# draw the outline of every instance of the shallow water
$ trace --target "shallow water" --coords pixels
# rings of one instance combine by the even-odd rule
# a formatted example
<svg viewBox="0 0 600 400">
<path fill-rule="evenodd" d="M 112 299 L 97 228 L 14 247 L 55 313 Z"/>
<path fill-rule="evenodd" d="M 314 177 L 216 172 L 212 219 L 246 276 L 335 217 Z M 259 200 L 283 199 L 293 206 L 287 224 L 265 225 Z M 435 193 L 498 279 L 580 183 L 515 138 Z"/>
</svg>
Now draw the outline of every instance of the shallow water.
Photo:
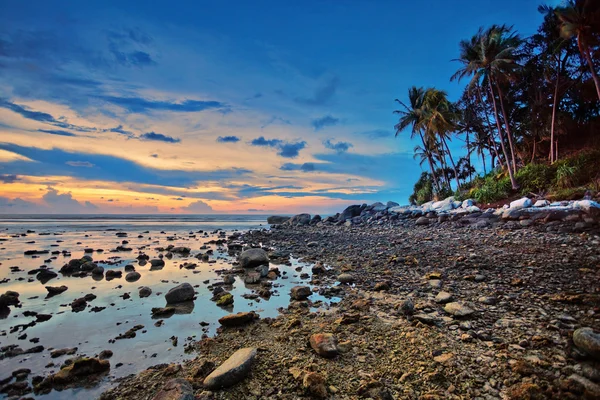
<svg viewBox="0 0 600 400">
<path fill-rule="evenodd" d="M 246 285 L 238 276 L 231 291 L 235 299 L 233 308 L 223 309 L 210 300 L 212 293 L 206 286 L 222 280 L 215 271 L 230 268 L 232 259 L 222 247 L 206 245 L 215 252 L 210 258 L 216 263 L 204 263 L 191 256 L 187 257 L 174 256 L 161 270 L 151 270 L 150 263 L 140 268 L 135 258 L 140 249 L 154 259 L 160 254 L 154 247 L 173 245 L 191 247 L 192 255 L 199 254 L 201 246 L 219 235 L 194 233 L 209 226 L 224 225 L 228 236 L 235 229 L 242 230 L 261 227 L 258 221 L 227 221 L 135 220 L 67 221 L 69 220 L 3 221 L 0 235 L 0 260 L 0 279 L 9 277 L 9 281 L 0 285 L 0 291 L 14 290 L 20 293 L 21 308 L 12 307 L 9 315 L 0 321 L 0 347 L 17 343 L 23 350 L 40 344 L 46 349 L 41 353 L 24 355 L 0 360 L 0 380 L 16 369 L 29 368 L 32 372 L 29 377 L 56 372 L 64 360 L 74 356 L 67 355 L 54 359 L 50 358 L 50 349 L 78 347 L 77 355 L 94 356 L 106 349 L 113 351 L 110 375 L 98 386 L 91 389 L 72 389 L 37 397 L 42 399 L 94 398 L 109 387 L 114 379 L 138 372 L 152 365 L 172 362 L 195 357 L 183 351 L 188 340 L 199 340 L 203 334 L 213 335 L 219 326 L 217 320 L 230 312 L 255 311 L 262 317 L 276 317 L 279 308 L 288 306 L 290 287 L 306 283 L 311 279 L 299 279 L 302 272 L 310 273 L 310 266 L 292 259 L 292 266 L 276 265 L 288 279 L 280 278 L 273 282 L 273 296 L 268 300 L 247 300 L 240 296 L 253 292 L 259 285 Z M 122 270 L 126 264 L 133 264 L 142 277 L 131 283 L 122 278 L 112 280 L 58 276 L 44 285 L 26 272 L 46 265 L 56 271 L 72 258 L 82 258 L 85 248 L 104 249 L 102 253 L 95 252 L 90 254 L 99 265 L 105 268 Z M 197 292 L 197 298 L 192 304 L 184 304 L 176 314 L 164 320 L 164 325 L 157 327 L 151 315 L 152 307 L 165 307 L 164 293 L 183 281 L 192 284 Z M 36 318 L 22 316 L 26 310 L 53 315 L 50 320 L 10 333 L 12 326 L 33 322 Z M 71 251 L 71 257 L 65 257 L 61 254 L 49 262 L 44 262 L 52 255 L 26 256 L 22 253 L 27 249 Z M 91 292 L 98 297 L 89 303 L 84 311 L 76 313 L 71 310 L 70 302 Z M 108 342 L 133 327 L 140 324 L 144 326 L 133 338 Z M 68 291 L 48 299 L 44 286 L 68 286 Z M 153 293 L 149 298 L 139 298 L 138 291 L 140 286 L 149 286 Z M 112 252 L 123 240 L 129 240 L 127 246 L 134 249 L 129 252 Z M 181 269 L 180 265 L 187 261 L 198 264 L 195 270 Z M 112 229 L 116 226 L 129 235 L 120 239 Z M 327 300 L 313 293 L 311 301 Z M 107 307 L 99 312 L 92 312 L 91 307 Z M 18 266 L 22 271 L 12 273 L 11 266 Z M 172 336 L 178 337 L 178 345 L 173 347 Z M 128 292 L 132 297 L 126 300 L 119 297 Z M 39 343 L 30 343 L 31 338 L 39 338 Z M 51 361 L 57 366 L 45 368 Z M 207 322 L 208 326 L 202 327 L 199 322 Z M 24 235 L 27 229 L 36 231 Z M 166 240 L 175 235 L 176 240 Z"/>
</svg>

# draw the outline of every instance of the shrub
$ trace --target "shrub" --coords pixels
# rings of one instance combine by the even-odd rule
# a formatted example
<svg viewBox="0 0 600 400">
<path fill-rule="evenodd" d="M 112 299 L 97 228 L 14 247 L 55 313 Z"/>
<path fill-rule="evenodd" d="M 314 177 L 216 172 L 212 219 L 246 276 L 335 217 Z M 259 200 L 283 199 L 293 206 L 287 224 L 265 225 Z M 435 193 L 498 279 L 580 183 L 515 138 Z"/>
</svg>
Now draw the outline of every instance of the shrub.
<svg viewBox="0 0 600 400">
<path fill-rule="evenodd" d="M 490 203 L 505 198 L 510 194 L 511 186 L 510 177 L 499 175 L 488 175 L 483 182 L 478 188 L 471 190 L 470 197 L 472 197 L 479 203 Z"/>
<path fill-rule="evenodd" d="M 521 188 L 521 195 L 527 195 L 531 193 L 539 193 L 549 188 L 553 182 L 555 174 L 555 169 L 553 166 L 542 164 L 529 164 L 517 171 L 516 179 Z"/>
</svg>

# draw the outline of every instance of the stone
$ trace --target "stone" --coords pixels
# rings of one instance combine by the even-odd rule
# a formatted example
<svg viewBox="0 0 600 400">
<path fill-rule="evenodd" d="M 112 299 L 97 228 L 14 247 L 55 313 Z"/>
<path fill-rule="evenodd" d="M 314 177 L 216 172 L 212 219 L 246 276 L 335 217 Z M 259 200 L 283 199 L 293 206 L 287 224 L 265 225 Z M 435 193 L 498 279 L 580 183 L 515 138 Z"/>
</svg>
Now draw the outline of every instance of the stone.
<svg viewBox="0 0 600 400">
<path fill-rule="evenodd" d="M 50 297 L 58 295 L 68 290 L 68 287 L 64 285 L 63 285 L 59 287 L 45 286 L 47 287 L 45 287 L 48 292 L 48 297 Z"/>
<path fill-rule="evenodd" d="M 419 226 L 421 226 L 428 225 L 430 221 L 429 220 L 428 218 L 424 217 L 420 217 L 416 220 L 415 224 Z"/>
<path fill-rule="evenodd" d="M 204 386 L 208 389 L 216 389 L 233 386 L 247 376 L 251 369 L 252 365 L 257 353 L 257 348 L 243 348 L 238 350 L 232 355 L 221 365 L 207 376 L 204 380 Z"/>
<path fill-rule="evenodd" d="M 266 251 L 260 248 L 252 248 L 241 253 L 239 257 L 239 262 L 241 267 L 246 268 L 254 268 L 263 265 L 268 265 L 269 261 L 268 255 Z"/>
<path fill-rule="evenodd" d="M 309 342 L 311 347 L 316 353 L 325 358 L 332 358 L 336 356 L 339 352 L 337 345 L 337 338 L 333 334 L 329 333 L 321 333 L 317 334 L 313 334 L 310 338 Z"/>
<path fill-rule="evenodd" d="M 312 295 L 312 292 L 309 286 L 296 286 L 291 289 L 290 293 L 291 299 L 300 301 L 305 300 L 310 296 Z"/>
<path fill-rule="evenodd" d="M 130 272 L 125 276 L 126 281 L 130 282 L 134 282 L 140 279 L 141 278 L 141 274 L 137 272 Z"/>
<path fill-rule="evenodd" d="M 241 326 L 249 323 L 260 317 L 254 312 L 240 312 L 236 314 L 230 314 L 223 317 L 217 321 L 222 325 L 228 327 L 232 327 Z"/>
<path fill-rule="evenodd" d="M 600 360 L 600 334 L 595 332 L 592 328 L 587 327 L 583 327 L 576 330 L 573 334 L 573 341 L 577 348 L 596 359 L 596 360 Z"/>
<path fill-rule="evenodd" d="M 184 302 L 193 300 L 195 293 L 194 289 L 191 284 L 187 283 L 183 283 L 170 289 L 165 296 L 165 298 L 168 304 L 171 303 L 171 304 Z"/>
<path fill-rule="evenodd" d="M 343 284 L 349 284 L 353 282 L 354 281 L 354 277 L 352 275 L 345 273 L 343 273 L 338 276 L 338 281 Z"/>
<path fill-rule="evenodd" d="M 216 301 L 217 306 L 218 305 L 223 307 L 228 306 L 234 303 L 234 298 L 232 294 L 231 293 L 227 293 L 223 295 Z"/>
<path fill-rule="evenodd" d="M 324 377 L 320 374 L 315 372 L 307 372 L 303 378 L 302 384 L 304 389 L 310 394 L 311 398 L 324 399 L 328 397 L 327 389 L 325 385 L 325 381 Z"/>
<path fill-rule="evenodd" d="M 96 266 L 92 271 L 92 275 L 103 275 L 104 273 L 104 268 L 100 266 Z"/>
<path fill-rule="evenodd" d="M 142 298 L 149 297 L 152 293 L 152 289 L 146 286 L 144 286 L 139 289 L 139 297 Z"/>
<path fill-rule="evenodd" d="M 497 304 L 497 298 L 493 296 L 483 296 L 478 299 L 478 300 L 480 303 L 488 305 L 493 305 Z"/>
<path fill-rule="evenodd" d="M 162 259 L 151 259 L 150 262 L 151 266 L 156 268 L 157 267 L 164 267 L 165 265 L 165 261 Z"/>
<path fill-rule="evenodd" d="M 390 289 L 390 284 L 387 282 L 377 282 L 374 287 L 374 291 L 386 291 Z"/>
<path fill-rule="evenodd" d="M 303 213 L 304 214 L 299 214 L 294 216 L 287 221 L 286 224 L 293 226 L 302 225 L 300 226 L 309 225 L 311 220 L 311 216 L 312 215 Z"/>
<path fill-rule="evenodd" d="M 172 379 L 167 382 L 161 391 L 154 396 L 152 400 L 195 400 L 194 391 L 192 386 L 189 382 L 184 379 L 180 378 L 175 378 L 177 379 Z"/>
<path fill-rule="evenodd" d="M 405 315 L 412 315 L 414 312 L 414 305 L 411 299 L 410 298 L 406 298 L 400 303 L 399 307 L 401 312 Z"/>
<path fill-rule="evenodd" d="M 509 208 L 515 210 L 519 209 L 528 208 L 532 206 L 532 200 L 526 197 L 522 198 L 511 202 Z"/>
<path fill-rule="evenodd" d="M 267 218 L 267 223 L 272 225 L 273 224 L 282 224 L 289 220 L 290 218 L 291 217 L 281 216 L 271 216 Z"/>
<path fill-rule="evenodd" d="M 445 305 L 444 310 L 448 313 L 456 317 L 465 317 L 470 315 L 474 313 L 474 310 L 461 303 L 457 302 L 452 302 Z"/>
<path fill-rule="evenodd" d="M 435 298 L 435 302 L 439 304 L 445 304 L 451 302 L 453 299 L 453 295 L 450 293 L 443 291 L 442 291 L 438 293 Z"/>
<path fill-rule="evenodd" d="M 533 207 L 538 208 L 548 207 L 550 204 L 551 203 L 547 200 L 537 200 L 533 206 Z"/>
</svg>

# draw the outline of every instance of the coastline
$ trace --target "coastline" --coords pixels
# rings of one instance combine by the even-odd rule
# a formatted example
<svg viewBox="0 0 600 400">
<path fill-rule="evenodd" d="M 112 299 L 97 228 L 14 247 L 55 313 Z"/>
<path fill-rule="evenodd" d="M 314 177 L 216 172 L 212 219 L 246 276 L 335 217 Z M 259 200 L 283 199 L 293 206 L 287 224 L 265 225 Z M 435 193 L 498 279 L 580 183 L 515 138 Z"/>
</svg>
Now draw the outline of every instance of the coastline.
<svg viewBox="0 0 600 400">
<path fill-rule="evenodd" d="M 573 344 L 573 333 L 583 327 L 600 328 L 598 309 L 600 302 L 598 270 L 600 257 L 597 217 L 577 212 L 578 218 L 550 219 L 540 218 L 521 225 L 530 218 L 503 219 L 501 215 L 482 225 L 465 215 L 454 220 L 430 214 L 425 225 L 417 217 L 378 219 L 371 223 L 356 224 L 319 222 L 300 226 L 273 226 L 271 230 L 252 231 L 241 237 L 246 244 L 287 251 L 309 263 L 326 266 L 326 272 L 313 276 L 312 283 L 323 291 L 333 290 L 343 298 L 338 305 L 327 312 L 309 312 L 310 300 L 294 302 L 277 318 L 259 320 L 237 328 L 222 328 L 214 339 L 205 339 L 197 343 L 198 358 L 180 366 L 163 366 L 126 379 L 116 388 L 104 394 L 103 399 L 149 399 L 169 393 L 162 390 L 173 379 L 185 379 L 198 399 L 276 398 L 370 398 L 377 399 L 544 398 L 567 399 L 599 397 L 597 360 Z M 201 386 L 205 376 L 238 349 L 251 346 L 259 351 L 249 376 L 232 387 L 208 392 Z M 339 354 L 331 360 L 318 356 L 307 342 L 314 333 L 332 333 L 337 337 Z M 351 284 L 339 284 L 341 274 L 350 275 Z M 576 226 L 586 218 L 589 225 Z M 182 399 L 188 397 L 157 397 Z"/>
</svg>

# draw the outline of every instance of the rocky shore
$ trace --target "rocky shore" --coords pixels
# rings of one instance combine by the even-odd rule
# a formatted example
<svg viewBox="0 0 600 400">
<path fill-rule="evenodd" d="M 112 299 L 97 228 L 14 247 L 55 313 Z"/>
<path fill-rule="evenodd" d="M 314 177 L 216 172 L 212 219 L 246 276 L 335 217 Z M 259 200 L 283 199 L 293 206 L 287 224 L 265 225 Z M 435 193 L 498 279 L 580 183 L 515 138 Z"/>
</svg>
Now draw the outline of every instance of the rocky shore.
<svg viewBox="0 0 600 400">
<path fill-rule="evenodd" d="M 272 221 L 271 229 L 252 231 L 229 240 L 229 244 L 266 250 L 271 264 L 286 263 L 290 254 L 314 265 L 310 282 L 314 289 L 294 288 L 290 291 L 291 304 L 276 318 L 262 318 L 242 313 L 228 317 L 216 337 L 195 342 L 196 358 L 181 364 L 162 364 L 122 380 L 119 386 L 103 394 L 102 399 L 286 399 L 309 398 L 348 399 L 600 399 L 600 267 L 599 204 L 591 201 L 537 205 L 523 199 L 502 210 L 482 210 L 472 203 L 448 199 L 420 207 L 399 207 L 396 203 L 351 206 L 336 216 L 325 218 L 304 214 Z M 318 294 L 325 297 L 338 296 L 340 300 L 328 309 L 317 309 L 311 298 Z"/>
</svg>

